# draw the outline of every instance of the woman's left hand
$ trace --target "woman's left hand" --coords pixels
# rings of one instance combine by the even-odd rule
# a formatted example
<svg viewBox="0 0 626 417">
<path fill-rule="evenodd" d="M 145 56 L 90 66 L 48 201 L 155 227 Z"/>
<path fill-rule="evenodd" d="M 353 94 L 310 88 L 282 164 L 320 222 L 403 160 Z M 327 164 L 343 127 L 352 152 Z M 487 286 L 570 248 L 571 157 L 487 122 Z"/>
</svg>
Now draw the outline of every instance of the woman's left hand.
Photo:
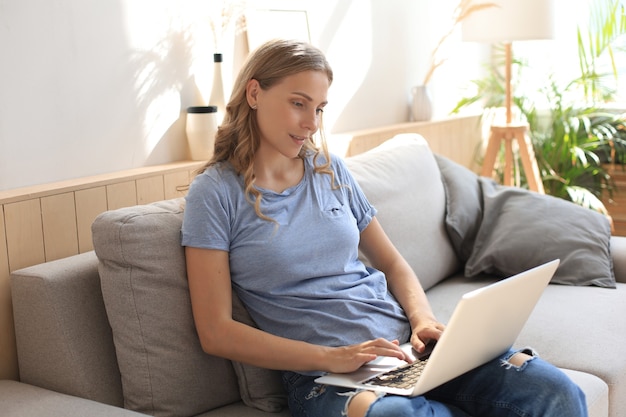
<svg viewBox="0 0 626 417">
<path fill-rule="evenodd" d="M 421 320 L 419 325 L 413 328 L 410 342 L 415 350 L 420 353 L 424 351 L 426 346 L 429 342 L 438 340 L 445 329 L 445 325 L 434 319 Z"/>
</svg>

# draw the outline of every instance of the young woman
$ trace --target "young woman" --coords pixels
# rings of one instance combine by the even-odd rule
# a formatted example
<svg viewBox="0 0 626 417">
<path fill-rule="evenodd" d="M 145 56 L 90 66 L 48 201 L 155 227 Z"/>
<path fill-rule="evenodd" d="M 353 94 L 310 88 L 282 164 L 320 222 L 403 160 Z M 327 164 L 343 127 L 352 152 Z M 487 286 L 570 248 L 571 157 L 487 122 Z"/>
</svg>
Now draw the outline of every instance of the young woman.
<svg viewBox="0 0 626 417">
<path fill-rule="evenodd" d="M 350 372 L 380 355 L 409 360 L 398 344 L 409 341 L 421 353 L 428 341 L 438 339 L 446 327 L 436 319 L 417 277 L 387 237 L 375 216 L 376 212 L 339 158 L 330 158 L 320 127 L 333 73 L 321 51 L 303 42 L 277 40 L 264 44 L 251 54 L 239 75 L 223 123 L 217 132 L 214 156 L 194 180 L 188 193 L 182 231 L 195 324 L 204 350 L 210 354 L 281 371 L 293 416 L 323 417 L 434 416 L 587 416 L 584 395 L 564 374 L 529 351 L 511 352 L 420 397 L 381 396 L 371 393 L 315 384 L 314 379 L 325 371 Z M 261 330 L 233 321 L 231 293 L 234 289 Z M 373 266 L 367 267 L 357 259 L 360 248 Z M 313 137 L 318 130 L 321 136 L 318 147 Z"/>
</svg>

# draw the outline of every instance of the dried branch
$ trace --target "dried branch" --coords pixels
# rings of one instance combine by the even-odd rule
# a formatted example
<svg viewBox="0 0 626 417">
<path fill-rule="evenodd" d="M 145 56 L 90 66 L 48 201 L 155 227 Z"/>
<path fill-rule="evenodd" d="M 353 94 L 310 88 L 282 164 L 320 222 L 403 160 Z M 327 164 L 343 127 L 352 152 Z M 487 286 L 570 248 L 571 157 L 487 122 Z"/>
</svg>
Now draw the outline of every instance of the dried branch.
<svg viewBox="0 0 626 417">
<path fill-rule="evenodd" d="M 235 35 L 245 29 L 245 16 L 246 0 L 227 0 L 217 1 L 213 0 L 217 6 L 209 15 L 209 23 L 214 41 L 215 52 L 221 52 L 223 38 L 229 28 L 233 25 L 235 29 Z"/>
<path fill-rule="evenodd" d="M 493 7 L 497 7 L 497 4 L 492 2 L 485 3 L 473 4 L 474 0 L 461 0 L 454 10 L 453 15 L 452 24 L 449 30 L 441 38 L 432 52 L 430 58 L 430 65 L 423 82 L 423 85 L 429 84 L 428 83 L 437 69 L 447 61 L 448 57 L 446 56 L 441 57 L 441 51 L 460 23 L 473 13 L 485 9 Z"/>
</svg>

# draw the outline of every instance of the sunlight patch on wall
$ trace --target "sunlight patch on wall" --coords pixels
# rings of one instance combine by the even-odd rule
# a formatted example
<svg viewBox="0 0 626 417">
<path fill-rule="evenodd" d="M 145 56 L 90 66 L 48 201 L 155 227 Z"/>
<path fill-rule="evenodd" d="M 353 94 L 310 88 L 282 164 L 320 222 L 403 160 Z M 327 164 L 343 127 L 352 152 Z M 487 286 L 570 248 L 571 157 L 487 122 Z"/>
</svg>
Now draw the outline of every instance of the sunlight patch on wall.
<svg viewBox="0 0 626 417">
<path fill-rule="evenodd" d="M 166 137 L 168 132 L 172 126 L 181 116 L 181 105 L 180 94 L 175 88 L 165 92 L 151 101 L 146 109 L 143 125 L 146 136 L 143 146 L 144 146 L 145 155 L 150 155 L 155 149 L 162 138 Z"/>
<path fill-rule="evenodd" d="M 125 28 L 129 42 L 129 60 L 134 72 L 134 80 L 138 122 L 141 126 L 143 137 L 136 143 L 134 159 L 138 161 L 144 160 L 153 153 L 160 144 L 164 150 L 162 157 L 152 158 L 155 164 L 161 160 L 186 159 L 187 150 L 184 132 L 184 124 L 179 123 L 185 115 L 185 108 L 190 105 L 204 105 L 204 99 L 194 72 L 203 73 L 196 67 L 207 68 L 211 54 L 206 48 L 209 32 L 206 16 L 198 12 L 202 7 L 202 1 L 190 0 L 175 3 L 167 0 L 133 0 L 124 2 Z M 202 47 L 204 53 L 198 53 L 198 46 Z M 146 17 L 146 10 L 150 10 L 150 14 Z"/>
<path fill-rule="evenodd" d="M 345 108 L 355 94 L 362 86 L 372 62 L 372 18 L 372 11 L 370 2 L 353 2 L 343 20 L 339 25 L 336 33 L 326 51 L 326 56 L 334 70 L 334 81 L 329 93 L 329 106 L 324 115 L 324 123 L 326 132 L 332 132 L 334 124 L 341 115 L 341 111 Z"/>
</svg>

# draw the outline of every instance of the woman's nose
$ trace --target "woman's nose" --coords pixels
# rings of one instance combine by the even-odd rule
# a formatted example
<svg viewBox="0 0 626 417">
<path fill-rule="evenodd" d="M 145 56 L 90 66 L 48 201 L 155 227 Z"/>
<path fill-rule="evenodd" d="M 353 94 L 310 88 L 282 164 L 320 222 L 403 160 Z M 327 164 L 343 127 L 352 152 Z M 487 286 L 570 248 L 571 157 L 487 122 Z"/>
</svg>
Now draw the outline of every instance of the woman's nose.
<svg viewBox="0 0 626 417">
<path fill-rule="evenodd" d="M 305 116 L 303 117 L 302 126 L 311 132 L 311 134 L 315 133 L 318 129 L 320 120 L 320 116 L 317 112 L 317 110 L 316 110 L 312 112 L 306 112 Z"/>
</svg>

